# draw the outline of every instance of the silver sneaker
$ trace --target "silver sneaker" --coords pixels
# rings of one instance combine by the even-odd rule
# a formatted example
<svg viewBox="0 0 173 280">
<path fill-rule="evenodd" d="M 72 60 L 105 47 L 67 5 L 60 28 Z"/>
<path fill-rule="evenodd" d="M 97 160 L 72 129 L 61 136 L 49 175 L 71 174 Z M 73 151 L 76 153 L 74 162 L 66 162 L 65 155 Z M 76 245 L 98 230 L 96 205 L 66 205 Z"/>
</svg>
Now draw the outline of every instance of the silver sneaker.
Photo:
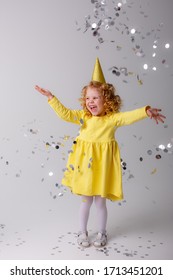
<svg viewBox="0 0 173 280">
<path fill-rule="evenodd" d="M 89 247 L 90 246 L 90 242 L 88 236 L 88 232 L 80 232 L 78 233 L 78 237 L 77 241 L 78 245 L 82 246 L 83 247 Z"/>
<path fill-rule="evenodd" d="M 101 247 L 106 245 L 107 241 L 107 235 L 103 233 L 99 232 L 98 232 L 97 236 L 93 243 L 94 246 L 97 247 Z"/>
</svg>

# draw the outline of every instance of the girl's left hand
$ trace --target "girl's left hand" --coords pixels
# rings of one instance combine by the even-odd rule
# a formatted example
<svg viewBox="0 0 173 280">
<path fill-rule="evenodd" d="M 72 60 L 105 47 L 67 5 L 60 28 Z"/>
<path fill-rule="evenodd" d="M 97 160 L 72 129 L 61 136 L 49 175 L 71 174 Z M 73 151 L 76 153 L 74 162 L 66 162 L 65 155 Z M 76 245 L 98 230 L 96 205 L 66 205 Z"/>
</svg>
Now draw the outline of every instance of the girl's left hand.
<svg viewBox="0 0 173 280">
<path fill-rule="evenodd" d="M 157 124 L 160 122 L 164 123 L 164 119 L 167 118 L 163 115 L 159 113 L 163 110 L 155 108 L 149 108 L 146 110 L 147 114 L 150 118 L 151 119 L 153 118 Z"/>
</svg>

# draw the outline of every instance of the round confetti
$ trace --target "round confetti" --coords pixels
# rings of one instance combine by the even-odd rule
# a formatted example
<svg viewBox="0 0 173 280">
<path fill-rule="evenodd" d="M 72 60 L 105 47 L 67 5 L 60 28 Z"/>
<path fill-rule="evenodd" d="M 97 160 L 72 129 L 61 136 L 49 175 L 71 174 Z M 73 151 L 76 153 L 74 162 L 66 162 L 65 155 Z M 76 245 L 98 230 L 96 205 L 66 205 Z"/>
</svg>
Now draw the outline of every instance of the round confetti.
<svg viewBox="0 0 173 280">
<path fill-rule="evenodd" d="M 158 154 L 157 156 L 156 154 L 156 159 L 160 159 L 161 157 L 162 156 Z"/>
<path fill-rule="evenodd" d="M 162 144 L 160 144 L 159 147 L 159 149 L 164 150 L 165 148 L 166 147 Z"/>
<path fill-rule="evenodd" d="M 136 31 L 133 27 L 130 32 L 132 33 L 130 34 L 135 34 L 136 32 Z"/>
<path fill-rule="evenodd" d="M 165 46 L 165 48 L 168 48 L 166 49 L 170 48 L 170 44 L 168 43 L 166 43 Z"/>
<path fill-rule="evenodd" d="M 143 67 L 146 71 L 148 69 L 148 65 L 146 64 L 144 64 Z"/>
<path fill-rule="evenodd" d="M 152 155 L 152 150 L 149 150 L 147 151 L 148 155 Z"/>
<path fill-rule="evenodd" d="M 84 123 L 83 119 L 80 119 L 80 123 L 83 124 Z"/>
<path fill-rule="evenodd" d="M 172 146 L 171 142 L 170 144 L 169 142 L 167 145 L 167 148 L 171 148 Z"/>
</svg>

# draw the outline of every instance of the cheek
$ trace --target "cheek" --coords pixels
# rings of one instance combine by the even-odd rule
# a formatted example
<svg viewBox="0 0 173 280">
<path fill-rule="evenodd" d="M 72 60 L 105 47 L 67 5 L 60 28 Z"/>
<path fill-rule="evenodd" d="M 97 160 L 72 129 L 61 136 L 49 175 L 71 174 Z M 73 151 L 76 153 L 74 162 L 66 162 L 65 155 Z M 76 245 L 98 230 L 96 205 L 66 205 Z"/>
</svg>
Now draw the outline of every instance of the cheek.
<svg viewBox="0 0 173 280">
<path fill-rule="evenodd" d="M 97 104 L 101 107 L 104 107 L 104 103 L 105 102 L 101 101 Z"/>
</svg>

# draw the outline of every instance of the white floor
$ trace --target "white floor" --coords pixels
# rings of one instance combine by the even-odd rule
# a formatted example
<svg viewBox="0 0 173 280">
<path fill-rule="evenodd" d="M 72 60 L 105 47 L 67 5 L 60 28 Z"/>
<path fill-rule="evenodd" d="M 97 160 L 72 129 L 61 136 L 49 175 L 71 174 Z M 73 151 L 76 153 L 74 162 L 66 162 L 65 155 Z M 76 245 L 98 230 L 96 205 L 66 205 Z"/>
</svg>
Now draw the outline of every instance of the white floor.
<svg viewBox="0 0 173 280">
<path fill-rule="evenodd" d="M 53 198 L 49 196 L 46 203 L 41 204 L 42 197 L 36 202 L 37 199 L 29 197 L 28 201 L 16 200 L 16 197 L 6 205 L 6 211 L 8 208 L 8 214 L 2 222 L 2 210 L 1 213 L 0 236 L 0 260 L 17 259 L 62 259 L 121 259 L 173 259 L 173 244 L 172 240 L 173 232 L 173 215 L 168 211 L 159 211 L 155 204 L 149 209 L 135 211 L 135 207 L 129 208 L 128 202 L 120 205 L 108 201 L 109 218 L 108 221 L 108 244 L 103 248 L 97 249 L 92 246 L 86 249 L 79 247 L 76 242 L 78 206 L 80 202 L 79 198 L 68 192 L 63 197 Z M 97 230 L 97 226 L 95 209 L 93 204 L 91 211 L 91 217 L 89 223 L 89 233 L 92 241 Z"/>
</svg>

